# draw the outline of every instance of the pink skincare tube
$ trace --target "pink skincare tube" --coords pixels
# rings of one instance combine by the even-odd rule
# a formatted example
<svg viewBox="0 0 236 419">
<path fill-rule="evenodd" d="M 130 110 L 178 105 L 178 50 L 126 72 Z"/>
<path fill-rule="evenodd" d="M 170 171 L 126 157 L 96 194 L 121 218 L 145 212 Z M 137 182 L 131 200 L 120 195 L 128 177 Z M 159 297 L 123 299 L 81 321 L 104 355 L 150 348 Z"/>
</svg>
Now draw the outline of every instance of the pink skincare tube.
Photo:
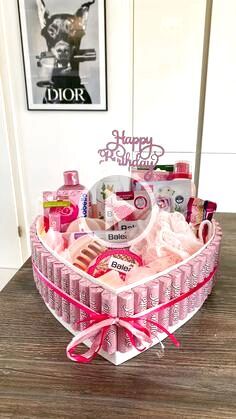
<svg viewBox="0 0 236 419">
<path fill-rule="evenodd" d="M 121 317 L 129 317 L 133 315 L 134 313 L 134 295 L 132 291 L 128 291 L 130 292 L 124 292 L 118 295 L 118 316 Z M 118 351 L 122 352 L 123 353 L 130 351 L 132 349 L 132 345 L 129 337 L 125 329 L 121 327 L 119 328 L 118 329 Z"/>
<path fill-rule="evenodd" d="M 189 264 L 191 266 L 192 270 L 192 272 L 190 284 L 190 288 L 192 288 L 196 287 L 199 281 L 201 265 L 200 261 L 196 260 L 196 258 L 193 259 L 195 260 L 190 261 Z M 197 292 L 194 292 L 189 298 L 189 312 L 193 312 L 196 307 L 199 307 L 199 304 Z"/>
<path fill-rule="evenodd" d="M 182 273 L 181 284 L 181 294 L 183 294 L 190 290 L 191 285 L 192 273 L 192 268 L 190 264 L 185 264 L 187 265 L 182 266 L 179 268 Z M 188 315 L 189 309 L 189 297 L 188 297 L 181 301 L 180 308 L 180 320 L 183 320 Z"/>
<path fill-rule="evenodd" d="M 47 277 L 49 281 L 54 282 L 53 271 L 53 266 L 55 262 L 55 258 L 54 258 L 50 256 L 47 260 Z M 51 309 L 55 309 L 55 295 L 54 291 L 49 288 L 48 289 L 48 302 L 49 306 Z"/>
<path fill-rule="evenodd" d="M 148 284 L 147 289 L 147 294 L 148 308 L 157 307 L 159 304 L 159 287 L 160 289 L 159 279 Z M 153 338 L 156 338 L 158 334 L 158 327 L 152 324 L 148 324 L 148 327 L 150 331 Z M 151 320 L 158 323 L 158 313 L 153 313 L 150 317 Z"/>
<path fill-rule="evenodd" d="M 53 268 L 53 273 L 54 281 L 55 285 L 61 289 L 61 272 L 64 267 L 64 264 L 57 262 L 55 262 Z M 62 297 L 55 293 L 55 312 L 60 318 L 62 315 Z"/>
<path fill-rule="evenodd" d="M 80 276 L 76 274 L 71 273 L 69 274 L 70 288 L 70 296 L 79 301 L 79 282 L 81 279 L 81 277 Z M 79 330 L 79 323 L 78 325 L 80 311 L 79 308 L 72 304 L 70 304 L 70 324 L 73 330 Z"/>
<path fill-rule="evenodd" d="M 113 317 L 117 317 L 117 296 L 111 293 L 110 291 L 105 290 L 102 292 L 101 301 L 101 312 L 104 314 L 108 314 Z M 111 355 L 117 351 L 117 326 L 115 325 L 111 325 L 113 326 L 110 326 L 106 334 L 103 342 L 102 349 Z"/>
<path fill-rule="evenodd" d="M 171 295 L 171 285 L 172 279 L 170 275 L 166 275 L 159 278 L 160 294 L 160 302 L 161 304 L 170 301 Z M 167 328 L 168 328 L 169 324 L 170 316 L 170 308 L 166 308 L 166 309 L 160 311 L 159 314 L 159 323 L 163 326 Z"/>
<path fill-rule="evenodd" d="M 47 278 L 47 260 L 50 256 L 50 253 L 48 252 L 42 252 L 41 255 L 41 263 L 42 271 L 41 271 L 43 275 Z M 48 303 L 48 288 L 46 284 L 44 283 L 42 283 L 42 295 L 45 302 Z"/>
<path fill-rule="evenodd" d="M 175 270 L 171 276 L 172 276 L 171 293 L 171 300 L 180 296 L 181 288 L 181 281 L 182 273 L 178 270 L 179 269 Z M 178 323 L 179 322 L 180 310 L 180 303 L 175 303 L 170 309 L 170 325 L 172 326 Z"/>
<path fill-rule="evenodd" d="M 89 306 L 89 285 L 90 285 L 89 281 L 85 279 L 81 279 L 79 285 L 79 298 L 81 303 L 87 306 Z M 82 331 L 86 329 L 89 325 L 89 322 L 87 321 L 88 322 L 84 321 L 86 322 L 81 322 L 80 325 L 79 330 Z M 80 321 L 88 317 L 88 315 L 85 311 L 81 309 L 80 312 Z"/>
<path fill-rule="evenodd" d="M 70 295 L 70 272 L 68 268 L 64 267 L 61 271 L 61 287 L 64 292 L 69 295 Z M 66 322 L 66 323 L 70 323 L 70 304 L 66 299 L 62 298 L 62 320 Z"/>
</svg>

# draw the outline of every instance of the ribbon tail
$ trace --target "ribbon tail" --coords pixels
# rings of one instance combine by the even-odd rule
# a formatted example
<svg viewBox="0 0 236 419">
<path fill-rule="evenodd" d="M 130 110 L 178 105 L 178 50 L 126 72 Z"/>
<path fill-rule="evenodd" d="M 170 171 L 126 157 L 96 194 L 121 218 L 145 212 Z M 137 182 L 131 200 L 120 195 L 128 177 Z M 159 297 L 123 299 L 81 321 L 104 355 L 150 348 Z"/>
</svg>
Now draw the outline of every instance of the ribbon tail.
<svg viewBox="0 0 236 419">
<path fill-rule="evenodd" d="M 177 347 L 180 347 L 180 342 L 176 339 L 174 335 L 168 331 L 165 327 L 158 323 L 152 320 L 148 319 L 147 318 L 147 322 L 152 324 L 156 326 L 163 332 L 168 335 L 168 336 L 171 340 L 173 344 Z"/>
</svg>

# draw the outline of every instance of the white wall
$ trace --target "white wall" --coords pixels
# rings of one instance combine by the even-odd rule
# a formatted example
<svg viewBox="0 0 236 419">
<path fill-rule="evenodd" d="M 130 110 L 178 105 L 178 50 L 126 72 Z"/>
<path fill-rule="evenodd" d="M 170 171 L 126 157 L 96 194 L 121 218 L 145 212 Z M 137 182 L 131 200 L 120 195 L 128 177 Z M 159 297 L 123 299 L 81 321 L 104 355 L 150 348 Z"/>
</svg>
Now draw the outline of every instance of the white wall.
<svg viewBox="0 0 236 419">
<path fill-rule="evenodd" d="M 22 174 L 21 191 L 25 206 L 25 218 L 29 224 L 38 210 L 38 199 L 42 190 L 56 187 L 62 183 L 62 173 L 64 169 L 78 168 L 82 183 L 91 184 L 106 171 L 98 165 L 97 149 L 103 146 L 110 137 L 113 129 L 124 129 L 129 133 L 152 135 L 156 141 L 166 147 L 167 153 L 162 161 L 172 161 L 179 158 L 189 159 L 194 165 L 197 130 L 203 36 L 206 0 L 107 0 L 107 47 L 108 69 L 108 112 L 33 112 L 27 111 L 17 6 L 16 0 L 1 1 L 1 23 L 0 34 L 3 39 L 3 55 L 8 60 L 2 60 L 1 65 L 5 78 L 5 95 L 9 95 L 9 108 L 14 116 L 15 124 L 14 134 L 19 152 L 17 156 Z M 236 206 L 226 198 L 225 181 L 218 170 L 219 159 L 214 155 L 215 151 L 231 153 L 235 151 L 231 139 L 235 133 L 235 123 L 233 117 L 233 100 L 235 96 L 235 71 L 236 61 L 234 43 L 236 35 L 233 18 L 236 6 L 234 0 L 214 0 L 211 49 L 204 137 L 202 167 L 200 182 L 200 196 L 218 201 L 220 211 L 236 211 Z M 219 158 L 225 170 L 229 164 L 235 165 L 235 155 L 229 154 Z M 215 184 L 215 174 L 216 170 L 219 183 Z M 216 191 L 224 188 L 223 196 Z"/>
</svg>

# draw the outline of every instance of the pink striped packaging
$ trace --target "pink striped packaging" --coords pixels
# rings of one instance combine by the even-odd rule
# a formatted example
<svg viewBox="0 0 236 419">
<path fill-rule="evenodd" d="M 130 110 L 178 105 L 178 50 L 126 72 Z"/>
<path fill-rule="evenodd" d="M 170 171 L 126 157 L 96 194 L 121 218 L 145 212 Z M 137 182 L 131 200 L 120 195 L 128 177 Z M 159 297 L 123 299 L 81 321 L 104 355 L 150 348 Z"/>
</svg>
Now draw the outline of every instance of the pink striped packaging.
<svg viewBox="0 0 236 419">
<path fill-rule="evenodd" d="M 113 317 L 117 317 L 117 296 L 110 292 L 106 290 L 105 289 L 102 293 L 101 298 L 101 312 L 104 314 L 108 314 Z M 111 325 L 113 326 L 110 326 L 104 338 L 102 349 L 108 353 L 108 354 L 112 354 L 116 352 L 117 350 L 117 326 L 115 325 Z"/>
<path fill-rule="evenodd" d="M 47 277 L 50 282 L 54 283 L 53 268 L 55 261 L 55 259 L 54 258 L 50 256 L 47 260 Z M 49 306 L 51 309 L 55 309 L 55 300 L 54 291 L 49 288 L 48 289 L 48 302 Z"/>
<path fill-rule="evenodd" d="M 70 295 L 70 273 L 69 269 L 64 267 L 61 271 L 61 284 L 62 292 L 63 290 L 66 294 Z M 62 298 L 62 320 L 66 322 L 66 323 L 70 323 L 70 304 L 66 299 Z"/>
<path fill-rule="evenodd" d="M 130 292 L 123 292 L 118 295 L 118 317 L 129 317 L 133 315 L 134 313 L 134 295 L 132 291 L 128 291 Z M 125 329 L 119 326 L 118 331 L 118 351 L 122 352 L 123 353 L 130 351 L 132 349 L 132 345 L 129 337 Z"/>
<path fill-rule="evenodd" d="M 70 288 L 70 294 L 74 299 L 79 301 L 79 283 L 81 279 L 81 277 L 77 274 L 71 273 L 69 274 Z M 73 330 L 79 330 L 79 322 L 78 324 L 80 313 L 80 309 L 74 305 L 70 303 L 70 324 Z"/>
<path fill-rule="evenodd" d="M 160 294 L 160 302 L 161 304 L 170 301 L 171 295 L 171 285 L 172 279 L 170 275 L 166 275 L 159 278 Z M 162 309 L 159 313 L 159 323 L 163 326 L 167 328 L 168 328 L 170 319 L 170 308 L 165 308 L 167 309 Z"/>
<path fill-rule="evenodd" d="M 200 256 L 202 260 L 202 265 L 201 270 L 202 268 L 203 281 L 209 274 L 209 266 L 207 262 L 207 256 L 205 252 L 204 252 L 200 254 Z M 206 299 L 208 295 L 208 292 L 206 284 L 205 286 L 201 288 L 201 299 L 202 303 L 200 304 L 203 304 Z"/>
<path fill-rule="evenodd" d="M 191 265 L 192 271 L 192 272 L 190 284 L 190 288 L 192 288 L 196 287 L 199 281 L 200 275 L 200 271 L 201 265 L 200 261 L 195 258 L 194 260 L 189 262 L 190 267 Z M 199 306 L 199 298 L 196 291 L 189 297 L 189 312 L 191 312 L 195 310 L 195 308 Z"/>
<path fill-rule="evenodd" d="M 90 283 L 89 281 L 85 279 L 81 279 L 79 285 L 79 298 L 81 303 L 87 306 L 89 306 L 89 287 Z M 88 327 L 89 326 L 89 322 L 87 321 L 80 323 L 80 331 L 82 331 Z M 80 321 L 87 318 L 88 316 L 88 315 L 85 311 L 81 309 L 80 312 Z"/>
<path fill-rule="evenodd" d="M 61 272 L 64 267 L 64 264 L 57 262 L 55 262 L 53 268 L 53 272 L 54 282 L 57 287 L 61 289 Z M 62 297 L 55 293 L 54 297 L 55 299 L 55 313 L 59 316 L 61 317 L 62 315 Z"/>
<path fill-rule="evenodd" d="M 205 252 L 207 258 L 208 276 L 214 270 L 215 264 L 215 254 L 214 256 L 215 251 L 215 247 L 213 244 L 212 246 L 208 246 Z M 207 294 L 208 295 L 211 293 L 213 284 L 213 276 L 210 281 L 206 284 Z"/>
<path fill-rule="evenodd" d="M 50 256 L 50 253 L 45 251 L 40 253 L 42 254 L 40 255 L 41 259 L 41 271 L 43 275 L 47 278 L 47 260 Z M 46 284 L 42 282 L 41 286 L 42 288 L 42 293 L 43 299 L 44 299 L 47 304 L 49 300 L 48 297 L 48 288 Z"/>
<path fill-rule="evenodd" d="M 172 276 L 171 291 L 171 300 L 180 296 L 181 288 L 181 281 L 182 273 L 178 269 L 174 271 Z M 180 314 L 180 303 L 175 303 L 170 309 L 170 325 L 172 326 L 178 323 Z"/>
<path fill-rule="evenodd" d="M 39 239 L 37 239 L 32 242 L 32 259 L 35 265 L 38 267 L 38 258 L 37 247 L 41 246 L 38 240 Z M 38 277 L 34 270 L 33 271 L 33 275 L 36 286 L 39 291 L 39 282 Z"/>
<path fill-rule="evenodd" d="M 138 286 L 133 289 L 134 297 L 134 314 L 137 314 L 147 310 L 147 288 L 144 286 Z M 142 320 L 139 321 L 139 322 L 142 326 L 146 326 L 146 320 L 144 319 Z"/>
<path fill-rule="evenodd" d="M 44 250 L 41 244 L 39 244 L 35 246 L 35 263 L 40 272 L 42 272 L 41 254 L 43 251 Z M 40 281 L 37 277 L 37 283 L 39 292 L 42 297 L 43 286 L 42 285 L 42 281 Z"/>
<path fill-rule="evenodd" d="M 103 288 L 98 286 L 94 284 L 91 284 L 89 288 L 89 298 L 90 308 L 96 312 L 99 313 L 101 313 L 101 304 L 102 292 L 104 291 Z"/>
<path fill-rule="evenodd" d="M 148 284 L 147 289 L 147 294 L 148 308 L 158 307 L 159 303 L 159 290 L 160 286 L 159 283 L 159 279 Z M 148 323 L 148 328 L 150 331 L 153 338 L 156 338 L 158 334 L 158 327 L 152 324 Z M 158 323 L 158 313 L 154 313 L 148 318 L 153 321 L 157 323 Z"/>
<path fill-rule="evenodd" d="M 186 266 L 182 266 L 178 269 L 180 270 L 182 274 L 181 279 L 181 294 L 183 294 L 189 291 L 191 283 L 191 280 L 192 270 L 190 265 L 184 265 Z M 185 298 L 184 300 L 180 302 L 180 314 L 179 316 L 180 320 L 184 320 L 188 314 L 189 302 L 189 298 Z"/>
</svg>

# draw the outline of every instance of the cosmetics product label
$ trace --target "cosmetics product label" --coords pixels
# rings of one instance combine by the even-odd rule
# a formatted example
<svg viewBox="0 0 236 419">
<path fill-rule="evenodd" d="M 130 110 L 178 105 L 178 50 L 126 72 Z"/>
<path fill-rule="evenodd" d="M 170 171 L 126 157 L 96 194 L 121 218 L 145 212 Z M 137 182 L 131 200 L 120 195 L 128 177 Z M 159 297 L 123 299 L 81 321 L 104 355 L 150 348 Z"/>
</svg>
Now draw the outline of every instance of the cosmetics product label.
<svg viewBox="0 0 236 419">
<path fill-rule="evenodd" d="M 115 270 L 119 272 L 125 273 L 125 274 L 131 270 L 134 265 L 133 263 L 125 261 L 120 261 L 122 260 L 115 257 L 111 257 L 109 261 L 108 268 Z"/>
</svg>

